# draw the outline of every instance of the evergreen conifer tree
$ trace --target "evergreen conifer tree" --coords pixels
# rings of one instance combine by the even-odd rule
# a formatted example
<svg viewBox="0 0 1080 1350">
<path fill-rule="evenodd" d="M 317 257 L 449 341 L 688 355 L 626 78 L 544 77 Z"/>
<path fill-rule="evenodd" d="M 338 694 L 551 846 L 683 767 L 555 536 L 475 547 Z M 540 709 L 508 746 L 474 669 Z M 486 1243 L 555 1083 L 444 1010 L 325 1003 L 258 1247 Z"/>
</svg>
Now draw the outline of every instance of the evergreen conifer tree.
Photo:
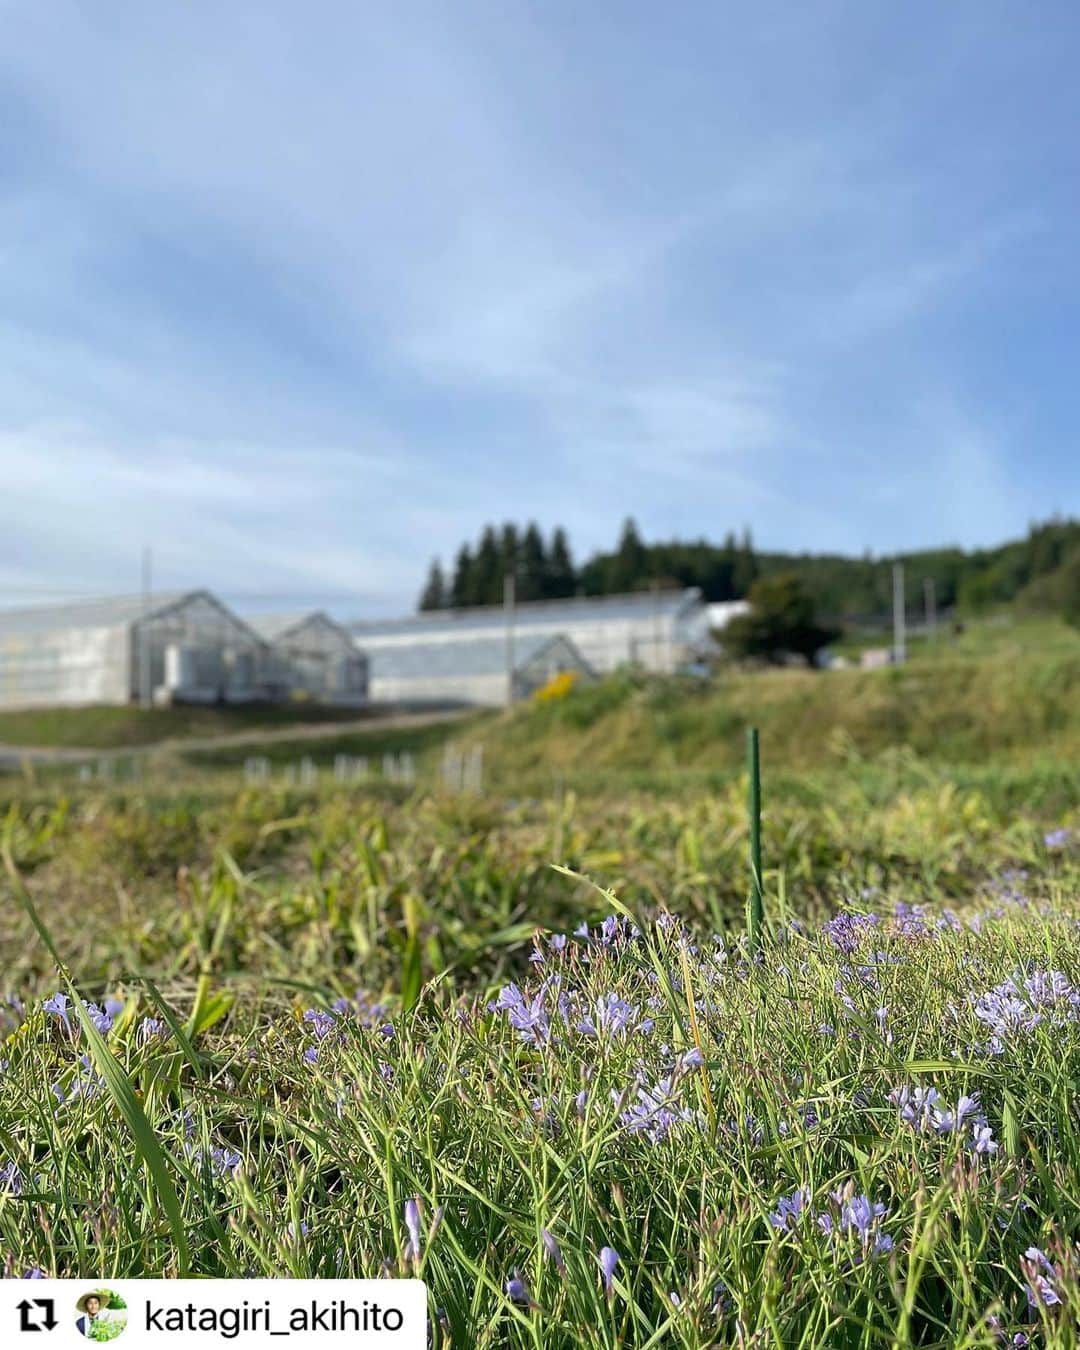
<svg viewBox="0 0 1080 1350">
<path fill-rule="evenodd" d="M 419 600 L 419 610 L 428 611 L 443 609 L 447 606 L 447 598 L 445 579 L 439 559 L 435 558 L 431 564 L 427 580 Z"/>
</svg>

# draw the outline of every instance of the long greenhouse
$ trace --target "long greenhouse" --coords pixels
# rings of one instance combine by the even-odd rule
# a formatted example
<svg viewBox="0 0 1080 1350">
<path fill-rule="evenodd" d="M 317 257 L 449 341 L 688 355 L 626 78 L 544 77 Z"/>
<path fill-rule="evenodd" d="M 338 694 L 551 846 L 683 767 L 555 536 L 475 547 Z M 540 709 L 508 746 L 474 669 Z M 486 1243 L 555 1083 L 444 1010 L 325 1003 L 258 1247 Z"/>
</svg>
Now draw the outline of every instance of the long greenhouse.
<svg viewBox="0 0 1080 1350">
<path fill-rule="evenodd" d="M 132 701 L 240 702 L 260 697 L 266 646 L 257 634 L 206 590 L 183 593 L 125 597 L 0 611 L 0 708 L 126 704 Z"/>
<path fill-rule="evenodd" d="M 698 589 L 656 590 L 619 595 L 524 603 L 516 605 L 509 616 L 502 606 L 430 611 L 400 619 L 352 623 L 347 626 L 358 647 L 369 656 L 375 682 L 381 654 L 413 648 L 433 652 L 442 647 L 496 637 L 510 627 L 518 636 L 541 637 L 565 636 L 592 670 L 603 674 L 625 664 L 639 664 L 652 671 L 667 672 L 678 670 L 714 650 L 707 608 Z"/>
</svg>

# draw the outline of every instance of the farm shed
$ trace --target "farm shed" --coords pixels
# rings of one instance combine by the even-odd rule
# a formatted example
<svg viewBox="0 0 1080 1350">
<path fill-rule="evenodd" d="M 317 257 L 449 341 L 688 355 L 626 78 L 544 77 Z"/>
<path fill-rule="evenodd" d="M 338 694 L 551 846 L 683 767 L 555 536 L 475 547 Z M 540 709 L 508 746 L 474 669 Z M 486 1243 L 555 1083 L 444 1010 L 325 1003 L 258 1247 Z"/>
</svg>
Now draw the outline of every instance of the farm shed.
<svg viewBox="0 0 1080 1350">
<path fill-rule="evenodd" d="M 126 597 L 0 611 L 0 708 L 129 703 L 146 692 L 159 702 L 178 701 L 205 702 L 250 700 L 258 695 L 265 646 L 255 633 L 207 591 Z"/>
<path fill-rule="evenodd" d="M 467 704 L 500 706 L 507 701 L 507 644 L 504 634 L 496 634 L 451 643 L 422 641 L 381 647 L 369 654 L 371 698 L 386 702 Z M 585 678 L 594 673 L 570 639 L 562 635 L 516 634 L 513 644 L 513 688 L 515 700 L 529 696 L 557 674 L 572 671 Z"/>
<path fill-rule="evenodd" d="M 521 603 L 513 609 L 513 629 L 517 639 L 561 636 L 567 639 L 594 672 L 606 673 L 625 663 L 639 663 L 653 671 L 674 671 L 713 651 L 707 611 L 699 589 L 650 591 L 619 595 Z M 503 637 L 508 622 L 501 605 L 466 609 L 432 611 L 396 620 L 350 623 L 348 627 L 358 647 L 368 654 L 375 681 L 380 655 L 391 650 L 422 647 L 432 652 L 438 647 L 472 643 L 481 639 Z"/>
<path fill-rule="evenodd" d="M 267 680 L 269 690 L 278 696 L 303 696 L 322 703 L 361 705 L 366 701 L 368 680 L 367 659 L 356 647 L 348 631 L 321 610 L 301 615 L 262 616 L 249 619 L 250 626 L 268 643 L 269 653 Z"/>
</svg>

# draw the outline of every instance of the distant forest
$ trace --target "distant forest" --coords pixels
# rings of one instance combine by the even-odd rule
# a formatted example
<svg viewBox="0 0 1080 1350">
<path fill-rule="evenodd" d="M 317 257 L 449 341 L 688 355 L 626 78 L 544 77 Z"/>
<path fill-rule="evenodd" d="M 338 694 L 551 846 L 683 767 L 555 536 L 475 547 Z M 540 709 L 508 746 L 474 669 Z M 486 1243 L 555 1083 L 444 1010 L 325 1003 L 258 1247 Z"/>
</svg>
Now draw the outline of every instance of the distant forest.
<svg viewBox="0 0 1080 1350">
<path fill-rule="evenodd" d="M 888 614 L 892 601 L 892 563 L 904 562 L 908 603 L 921 606 L 925 579 L 932 579 L 938 608 L 974 612 L 1013 602 L 1033 610 L 1064 612 L 1080 603 L 1080 520 L 1057 519 L 1031 527 L 1026 537 L 988 550 L 945 548 L 883 557 L 757 552 L 749 531 L 728 534 L 722 543 L 696 542 L 644 543 L 633 520 L 626 520 L 614 551 L 598 553 L 576 565 L 565 530 L 557 528 L 546 541 L 536 524 L 487 526 L 474 544 L 462 544 L 449 573 L 435 559 L 419 601 L 421 611 L 503 603 L 504 576 L 513 573 L 518 601 L 618 593 L 651 588 L 699 587 L 709 602 L 744 598 L 756 578 L 781 572 L 795 573 L 812 596 L 819 616 L 835 620 L 870 620 Z"/>
</svg>

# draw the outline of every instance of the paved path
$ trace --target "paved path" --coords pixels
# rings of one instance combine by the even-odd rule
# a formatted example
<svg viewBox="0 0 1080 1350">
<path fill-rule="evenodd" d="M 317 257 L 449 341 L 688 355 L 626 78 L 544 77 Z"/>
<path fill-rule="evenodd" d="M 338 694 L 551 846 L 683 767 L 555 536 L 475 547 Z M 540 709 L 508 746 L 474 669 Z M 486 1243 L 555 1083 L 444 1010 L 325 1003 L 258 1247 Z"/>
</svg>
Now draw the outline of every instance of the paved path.
<svg viewBox="0 0 1080 1350">
<path fill-rule="evenodd" d="M 427 726 L 460 719 L 475 713 L 473 707 L 429 712 L 398 713 L 332 722 L 324 722 L 248 730 L 211 736 L 175 737 L 141 745 L 103 748 L 47 747 L 0 745 L 0 767 L 16 767 L 23 762 L 47 764 L 74 763 L 90 760 L 125 758 L 159 753 L 215 750 L 249 746 L 254 748 L 273 743 L 326 739 L 363 732 L 379 733 L 383 731 Z"/>
</svg>

